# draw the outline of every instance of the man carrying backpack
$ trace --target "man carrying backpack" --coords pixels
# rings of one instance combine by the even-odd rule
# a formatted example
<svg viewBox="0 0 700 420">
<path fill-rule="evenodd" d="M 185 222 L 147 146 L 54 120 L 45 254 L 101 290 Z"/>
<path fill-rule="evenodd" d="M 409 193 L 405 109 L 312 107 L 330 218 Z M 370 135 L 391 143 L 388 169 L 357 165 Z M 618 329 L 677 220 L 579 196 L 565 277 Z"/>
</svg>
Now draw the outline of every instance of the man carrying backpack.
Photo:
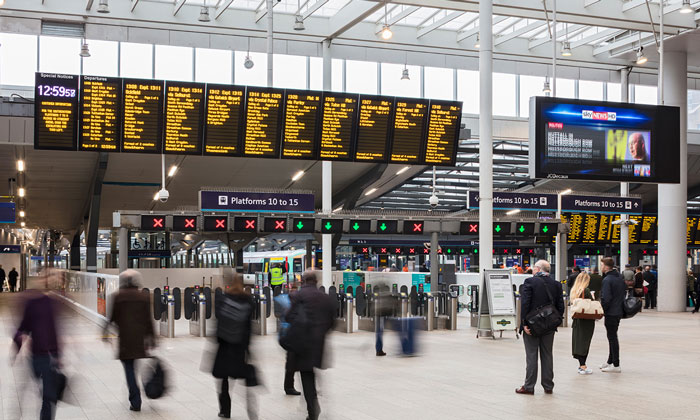
<svg viewBox="0 0 700 420">
<path fill-rule="evenodd" d="M 312 271 L 305 271 L 302 276 L 302 288 L 297 292 L 290 294 L 291 307 L 285 317 L 290 326 L 282 344 L 289 352 L 290 367 L 295 371 L 300 371 L 304 396 L 307 404 L 308 419 L 317 420 L 320 413 L 315 384 L 314 368 L 323 368 L 323 355 L 326 335 L 333 325 L 335 320 L 333 303 L 330 297 L 318 289 L 316 273 Z"/>
</svg>

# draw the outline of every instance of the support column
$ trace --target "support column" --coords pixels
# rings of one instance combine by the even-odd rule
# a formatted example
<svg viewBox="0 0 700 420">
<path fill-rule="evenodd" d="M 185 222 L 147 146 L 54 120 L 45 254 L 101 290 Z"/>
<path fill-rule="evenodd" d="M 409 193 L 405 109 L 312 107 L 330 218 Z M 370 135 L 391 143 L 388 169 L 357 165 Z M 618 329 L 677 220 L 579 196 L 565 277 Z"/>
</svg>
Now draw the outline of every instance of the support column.
<svg viewBox="0 0 700 420">
<path fill-rule="evenodd" d="M 625 265 L 629 263 L 629 235 L 628 214 L 621 214 L 621 219 L 623 223 L 620 227 L 620 257 L 619 262 L 620 270 L 624 269 Z M 629 68 L 624 68 L 620 70 L 621 74 L 621 102 L 629 102 Z M 622 197 L 627 197 L 629 194 L 629 183 L 623 181 L 620 186 L 621 194 Z"/>
<path fill-rule="evenodd" d="M 439 282 L 439 258 L 438 254 L 439 244 L 438 232 L 431 232 L 430 259 L 430 267 L 431 287 L 430 291 L 434 293 L 439 290 L 438 286 Z"/>
<path fill-rule="evenodd" d="M 70 270 L 75 271 L 80 271 L 80 233 L 78 230 L 74 235 L 71 243 L 70 252 Z"/>
<path fill-rule="evenodd" d="M 312 245 L 312 240 L 307 240 L 306 243 L 305 249 L 306 253 L 305 258 L 305 265 L 306 269 L 310 269 L 312 266 L 313 261 L 312 258 L 313 254 Z"/>
<path fill-rule="evenodd" d="M 658 189 L 659 237 L 658 250 L 658 310 L 668 312 L 685 311 L 687 302 L 686 293 L 686 273 L 687 259 L 686 255 L 687 179 L 687 53 L 665 51 L 663 76 L 658 83 L 663 83 L 664 101 L 665 105 L 680 107 L 680 151 L 678 165 L 680 173 L 680 184 L 659 184 Z M 664 162 L 663 164 L 673 165 L 675 162 Z"/>
<path fill-rule="evenodd" d="M 120 273 L 128 269 L 128 260 L 129 238 L 129 233 L 127 227 L 120 227 L 118 233 L 118 245 L 119 261 L 118 259 Z"/>
<path fill-rule="evenodd" d="M 322 279 L 321 283 L 327 290 L 332 284 L 332 270 L 333 264 L 332 235 L 328 234 L 322 234 L 322 257 L 323 261 L 322 270 Z M 322 212 L 327 215 L 332 214 L 332 163 L 328 161 L 322 161 Z M 324 41 L 323 46 L 323 72 L 324 76 L 323 83 L 324 90 L 329 91 L 331 88 L 331 69 L 332 61 L 329 41 Z"/>
<path fill-rule="evenodd" d="M 480 224 L 479 241 L 479 267 L 481 271 L 492 268 L 493 262 L 493 234 L 492 230 L 493 218 L 493 145 L 492 135 L 493 115 L 492 105 L 493 93 L 492 85 L 493 57 L 493 0 L 481 0 L 479 4 L 479 35 L 480 39 L 479 58 L 480 93 L 479 142 L 479 220 Z"/>
<path fill-rule="evenodd" d="M 55 235 L 53 231 L 49 231 L 48 238 L 49 243 L 47 261 L 48 259 L 48 264 L 45 265 L 48 267 L 54 267 L 55 251 Z"/>
<path fill-rule="evenodd" d="M 274 34 L 273 30 L 274 16 L 273 12 L 274 4 L 275 0 L 266 0 L 267 14 L 267 86 L 272 88 L 273 84 L 273 68 L 274 56 L 273 52 L 274 46 Z"/>
</svg>

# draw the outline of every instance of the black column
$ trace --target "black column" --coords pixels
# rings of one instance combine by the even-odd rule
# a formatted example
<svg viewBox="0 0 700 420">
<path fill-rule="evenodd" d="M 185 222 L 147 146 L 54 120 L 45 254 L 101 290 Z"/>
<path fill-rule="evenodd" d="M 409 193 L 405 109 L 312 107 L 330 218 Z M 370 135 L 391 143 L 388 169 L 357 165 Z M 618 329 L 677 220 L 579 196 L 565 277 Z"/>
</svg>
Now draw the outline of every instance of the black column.
<svg viewBox="0 0 700 420">
<path fill-rule="evenodd" d="M 80 271 L 80 233 L 79 231 L 74 234 L 71 244 L 70 251 L 70 270 L 76 271 Z"/>
<path fill-rule="evenodd" d="M 312 240 L 307 240 L 306 243 L 306 261 L 305 263 L 306 269 L 310 269 L 312 267 L 313 259 L 313 252 L 312 248 L 313 244 Z"/>
<path fill-rule="evenodd" d="M 47 267 L 54 267 L 55 247 L 55 240 L 53 231 L 49 231 L 48 240 L 49 241 L 48 258 L 47 256 L 48 262 Z"/>
</svg>

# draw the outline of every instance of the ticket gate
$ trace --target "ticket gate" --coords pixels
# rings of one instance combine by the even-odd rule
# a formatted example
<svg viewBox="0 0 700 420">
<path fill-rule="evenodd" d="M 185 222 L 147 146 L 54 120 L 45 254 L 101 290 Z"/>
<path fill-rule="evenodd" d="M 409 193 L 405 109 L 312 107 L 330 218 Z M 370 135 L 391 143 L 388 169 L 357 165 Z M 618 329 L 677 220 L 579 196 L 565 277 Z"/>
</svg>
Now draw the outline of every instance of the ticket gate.
<svg viewBox="0 0 700 420">
<path fill-rule="evenodd" d="M 358 330 L 375 331 L 375 319 L 374 315 L 375 311 L 374 304 L 374 296 L 372 290 L 372 286 L 368 283 L 366 292 L 362 286 L 357 286 L 355 297 L 355 308 L 358 319 Z"/>
<path fill-rule="evenodd" d="M 211 318 L 212 308 L 211 289 L 208 287 L 201 288 L 198 284 L 192 288 L 189 287 L 184 290 L 184 302 L 185 318 L 189 320 L 189 330 L 191 335 L 202 337 L 206 337 L 206 320 Z"/>
<path fill-rule="evenodd" d="M 467 288 L 467 295 L 470 299 L 467 308 L 470 313 L 470 327 L 478 327 L 479 305 L 479 285 L 468 285 Z"/>
<path fill-rule="evenodd" d="M 161 288 L 155 288 L 153 294 L 153 315 L 155 320 L 159 321 L 159 331 L 161 336 L 169 338 L 175 337 L 174 325 L 176 320 L 180 319 L 181 315 L 181 292 L 179 288 L 175 288 L 171 290 L 167 284 L 161 292 Z"/>
<path fill-rule="evenodd" d="M 422 318 L 416 324 L 416 328 L 431 331 L 435 328 L 435 297 L 430 293 L 424 291 L 423 284 L 419 284 L 418 287 L 412 285 L 410 296 L 409 294 L 410 304 L 410 312 L 412 316 Z"/>
<path fill-rule="evenodd" d="M 332 299 L 334 303 L 334 307 L 337 321 L 335 327 L 337 331 L 348 333 L 353 333 L 353 296 L 349 293 L 345 293 L 344 285 L 341 283 L 337 294 L 335 286 L 330 286 L 328 294 Z"/>
<path fill-rule="evenodd" d="M 268 287 L 260 288 L 257 284 L 252 294 L 255 307 L 254 307 L 252 324 L 251 329 L 253 334 L 261 335 L 262 336 L 267 335 L 267 319 L 271 313 L 271 307 L 268 303 L 270 300 L 270 291 Z"/>
</svg>

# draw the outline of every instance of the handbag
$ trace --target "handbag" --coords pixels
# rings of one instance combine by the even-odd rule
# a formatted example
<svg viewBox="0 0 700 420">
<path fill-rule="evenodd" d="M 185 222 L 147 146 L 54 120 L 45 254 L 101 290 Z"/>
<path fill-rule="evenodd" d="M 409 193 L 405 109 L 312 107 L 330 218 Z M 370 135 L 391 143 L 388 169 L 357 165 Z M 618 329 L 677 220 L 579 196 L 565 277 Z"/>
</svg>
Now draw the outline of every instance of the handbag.
<svg viewBox="0 0 700 420">
<path fill-rule="evenodd" d="M 631 318 L 635 315 L 641 310 L 642 306 L 642 301 L 631 293 L 631 290 L 628 290 L 625 297 L 623 301 L 623 318 Z"/>
<path fill-rule="evenodd" d="M 167 376 L 160 359 L 152 356 L 153 363 L 149 369 L 150 374 L 148 378 L 144 383 L 144 392 L 149 399 L 157 399 L 163 396 L 167 388 L 166 382 Z"/>
<path fill-rule="evenodd" d="M 543 287 L 544 287 L 550 302 L 531 311 L 525 316 L 526 325 L 530 328 L 532 336 L 544 336 L 556 330 L 562 323 L 562 317 L 561 315 L 554 305 L 554 300 L 544 280 L 542 280 Z"/>
<path fill-rule="evenodd" d="M 299 354 L 303 354 L 308 351 L 311 339 L 310 335 L 311 323 L 306 312 L 305 303 L 299 302 L 293 306 L 285 317 L 286 320 L 289 320 L 289 324 L 279 336 L 278 341 L 281 347 L 288 351 Z"/>
<path fill-rule="evenodd" d="M 604 312 L 600 302 L 584 298 L 577 298 L 573 300 L 570 310 L 573 319 L 589 319 L 595 320 L 603 318 Z"/>
</svg>

